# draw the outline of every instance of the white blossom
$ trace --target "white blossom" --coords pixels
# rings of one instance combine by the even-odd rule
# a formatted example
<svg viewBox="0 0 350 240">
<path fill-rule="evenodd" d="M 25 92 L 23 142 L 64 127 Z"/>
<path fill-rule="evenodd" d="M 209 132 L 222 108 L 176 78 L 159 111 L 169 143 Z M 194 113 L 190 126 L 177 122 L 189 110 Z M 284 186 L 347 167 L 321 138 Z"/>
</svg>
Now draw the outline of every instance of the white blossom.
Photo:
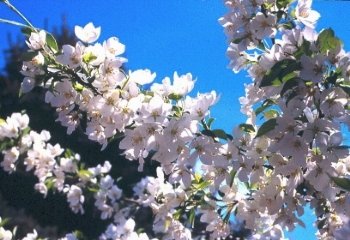
<svg viewBox="0 0 350 240">
<path fill-rule="evenodd" d="M 96 28 L 93 24 L 93 23 L 90 22 L 83 27 L 77 26 L 75 26 L 75 35 L 82 41 L 86 43 L 92 43 L 96 41 L 99 37 L 101 32 L 101 28 L 99 27 Z"/>
<path fill-rule="evenodd" d="M 38 31 L 40 32 L 33 31 L 30 36 L 29 38 L 26 42 L 29 48 L 33 50 L 39 50 L 43 48 L 46 44 L 46 32 L 43 30 Z"/>
<path fill-rule="evenodd" d="M 314 28 L 318 19 L 320 18 L 320 14 L 316 11 L 311 9 L 312 0 L 298 0 L 298 4 L 297 5 L 295 14 L 297 19 L 301 22 L 306 26 L 312 28 Z"/>
</svg>

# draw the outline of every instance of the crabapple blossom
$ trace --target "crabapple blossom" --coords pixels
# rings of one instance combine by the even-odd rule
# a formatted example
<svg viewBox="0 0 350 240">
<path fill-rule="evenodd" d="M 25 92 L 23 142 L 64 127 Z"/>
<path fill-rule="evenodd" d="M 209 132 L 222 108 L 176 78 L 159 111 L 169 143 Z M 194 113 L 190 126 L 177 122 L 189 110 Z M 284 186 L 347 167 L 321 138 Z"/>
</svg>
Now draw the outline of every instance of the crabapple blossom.
<svg viewBox="0 0 350 240">
<path fill-rule="evenodd" d="M 297 5 L 295 14 L 297 19 L 298 20 L 306 26 L 310 28 L 314 28 L 316 26 L 315 25 L 320 17 L 320 14 L 316 11 L 311 9 L 311 7 L 312 1 L 306 0 L 299 0 Z"/>
<path fill-rule="evenodd" d="M 169 96 L 172 94 L 176 96 L 184 96 L 186 95 L 193 89 L 194 85 L 194 80 L 192 80 L 192 75 L 189 73 L 185 75 L 179 76 L 177 72 L 175 72 L 173 78 L 173 85 L 171 85 L 171 81 L 168 77 L 162 80 L 162 84 L 155 83 L 151 86 L 151 90 L 163 96 Z"/>
<path fill-rule="evenodd" d="M 32 32 L 29 38 L 26 42 L 29 48 L 33 50 L 39 50 L 43 48 L 45 46 L 46 42 L 46 32 L 43 30 L 42 30 L 38 32 Z"/>
<path fill-rule="evenodd" d="M 0 230 L 0 235 L 1 239 L 6 240 L 12 240 L 12 236 L 13 236 L 11 232 L 12 231 L 6 230 L 5 229 L 1 227 Z"/>
<path fill-rule="evenodd" d="M 101 28 L 99 27 L 96 28 L 93 23 L 90 22 L 83 27 L 77 26 L 76 25 L 74 30 L 77 37 L 82 41 L 86 43 L 92 43 L 96 41 L 99 37 L 100 36 Z"/>
<path fill-rule="evenodd" d="M 273 28 L 276 23 L 276 17 L 275 15 L 271 15 L 265 16 L 263 13 L 259 12 L 252 21 L 251 24 L 250 28 L 254 31 L 254 34 L 257 38 L 262 39 L 266 37 L 274 37 L 277 31 Z"/>
<path fill-rule="evenodd" d="M 64 191 L 67 191 L 67 200 L 72 210 L 76 213 L 81 212 L 83 215 L 84 211 L 82 205 L 84 202 L 84 196 L 82 195 L 82 191 L 78 186 L 74 185 L 73 185 L 68 189 L 64 189 Z"/>
<path fill-rule="evenodd" d="M 310 80 L 316 83 L 322 81 L 323 76 L 326 70 L 325 63 L 326 58 L 322 55 L 319 55 L 312 58 L 311 58 L 307 56 L 303 55 L 300 60 L 302 65 L 302 69 L 299 76 L 305 80 Z"/>
<path fill-rule="evenodd" d="M 81 64 L 83 60 L 83 56 L 85 47 L 82 43 L 78 42 L 75 47 L 68 45 L 63 45 L 62 50 L 62 55 L 58 55 L 56 59 L 57 59 L 57 61 L 68 66 L 68 67 L 73 68 L 77 67 Z"/>
<path fill-rule="evenodd" d="M 131 82 L 134 82 L 140 85 L 144 85 L 153 82 L 156 76 L 156 74 L 151 72 L 149 69 L 146 69 L 142 70 L 130 71 L 129 73 L 129 77 Z"/>
<path fill-rule="evenodd" d="M 12 232 L 8 230 L 6 230 L 2 225 L 0 228 L 0 238 L 4 240 L 12 240 L 13 236 Z M 1 216 L 0 219 L 0 223 L 2 224 L 3 222 Z"/>
<path fill-rule="evenodd" d="M 58 145 L 51 145 L 49 132 L 27 131 L 29 119 L 25 115 L 15 114 L 0 123 L 0 139 L 8 144 L 1 150 L 4 157 L 0 165 L 9 173 L 16 171 L 16 163 L 22 160 L 27 171 L 31 171 L 39 179 L 34 188 L 45 196 L 51 187 L 66 195 L 68 204 L 74 213 L 83 213 L 87 194 L 92 194 L 101 219 L 109 221 L 106 230 L 99 239 L 149 239 L 149 235 L 137 233 L 133 213 L 140 207 L 149 207 L 153 214 L 151 236 L 160 236 L 164 239 L 190 239 L 195 237 L 228 238 L 234 229 L 233 218 L 249 230 L 251 239 L 284 239 L 283 230 L 292 230 L 298 225 L 305 226 L 300 219 L 308 203 L 315 211 L 319 239 L 330 239 L 344 235 L 349 217 L 349 151 L 342 133 L 343 124 L 350 126 L 349 113 L 349 55 L 331 29 L 316 32 L 315 27 L 320 14 L 310 8 L 312 1 L 300 0 L 295 5 L 290 1 L 256 1 L 224 0 L 229 12 L 219 20 L 228 39 L 227 55 L 230 59 L 229 67 L 235 72 L 245 69 L 253 81 L 245 86 L 245 96 L 240 98 L 241 112 L 247 116 L 247 121 L 234 128 L 231 135 L 220 129 L 213 129 L 210 108 L 220 99 L 215 91 L 208 93 L 199 93 L 194 98 L 188 95 L 195 83 L 190 73 L 182 75 L 175 72 L 172 80 L 166 76 L 160 83 L 155 80 L 156 74 L 147 69 L 124 71 L 126 59 L 121 56 L 126 48 L 115 36 L 101 43 L 94 43 L 98 38 L 101 30 L 90 23 L 83 28 L 76 25 L 75 34 L 81 41 L 74 46 L 64 45 L 60 52 L 47 51 L 46 32 L 32 31 L 27 42 L 28 48 L 39 53 L 30 61 L 24 62 L 22 72 L 25 77 L 22 84 L 22 92 L 28 92 L 36 86 L 46 89 L 45 99 L 58 113 L 57 121 L 67 128 L 69 135 L 78 127 L 82 127 L 88 138 L 101 144 L 103 149 L 115 138 L 122 137 L 118 145 L 128 160 L 140 162 L 138 170 L 142 171 L 145 161 L 154 160 L 160 165 L 156 170 L 156 176 L 147 176 L 135 184 L 133 198 L 126 198 L 114 179 L 109 174 L 113 164 L 107 162 L 84 170 L 79 156 L 63 156 L 65 150 Z M 189 229 L 199 221 L 204 224 L 205 231 L 197 236 Z M 74 182 L 66 181 L 66 174 L 73 176 Z M 66 239 L 74 239 L 75 235 L 66 235 Z M 0 233 L 10 235 L 0 227 Z"/>
<path fill-rule="evenodd" d="M 21 240 L 36 240 L 38 238 L 38 234 L 34 228 L 33 233 L 29 233 Z"/>
<path fill-rule="evenodd" d="M 117 56 L 123 54 L 125 51 L 125 45 L 119 42 L 119 39 L 115 37 L 112 37 L 108 39 L 107 40 L 103 45 L 106 50 L 106 55 L 111 55 L 111 59 L 115 56 Z"/>
<path fill-rule="evenodd" d="M 4 156 L 4 158 L 0 165 L 6 171 L 11 173 L 12 172 L 16 170 L 16 164 L 15 166 L 17 159 L 18 161 L 19 153 L 20 155 L 18 148 L 14 147 L 13 147 L 9 150 L 3 150 L 2 153 Z"/>
</svg>

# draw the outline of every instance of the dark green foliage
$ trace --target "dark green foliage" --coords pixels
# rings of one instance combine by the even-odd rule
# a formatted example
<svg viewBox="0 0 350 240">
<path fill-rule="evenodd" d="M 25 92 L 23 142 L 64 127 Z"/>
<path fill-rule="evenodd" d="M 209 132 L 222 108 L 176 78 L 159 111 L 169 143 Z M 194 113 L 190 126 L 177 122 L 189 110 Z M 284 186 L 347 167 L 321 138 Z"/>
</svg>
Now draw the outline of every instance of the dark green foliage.
<svg viewBox="0 0 350 240">
<path fill-rule="evenodd" d="M 330 50 L 335 50 L 341 47 L 342 43 L 340 39 L 336 37 L 334 31 L 330 28 L 322 30 L 318 37 L 317 41 L 317 45 L 322 53 L 325 53 Z"/>
<path fill-rule="evenodd" d="M 264 135 L 274 129 L 277 125 L 277 121 L 274 117 L 273 119 L 270 119 L 263 123 L 260 127 L 256 135 L 256 137 L 259 137 Z"/>
<path fill-rule="evenodd" d="M 277 62 L 271 69 L 263 78 L 260 84 L 260 87 L 277 86 L 278 86 L 287 81 L 295 76 L 294 73 L 296 70 L 300 70 L 301 68 L 300 63 L 293 59 L 284 59 L 284 60 Z"/>
<path fill-rule="evenodd" d="M 331 178 L 336 185 L 341 188 L 347 191 L 350 191 L 350 179 L 346 178 L 332 177 Z"/>
</svg>

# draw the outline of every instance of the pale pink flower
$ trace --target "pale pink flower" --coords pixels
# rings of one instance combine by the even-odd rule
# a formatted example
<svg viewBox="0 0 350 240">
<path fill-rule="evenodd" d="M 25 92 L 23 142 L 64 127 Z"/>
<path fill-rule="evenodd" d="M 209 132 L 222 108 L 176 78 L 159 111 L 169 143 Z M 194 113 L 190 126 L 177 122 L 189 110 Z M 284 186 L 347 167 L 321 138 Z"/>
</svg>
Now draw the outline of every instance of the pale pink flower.
<svg viewBox="0 0 350 240">
<path fill-rule="evenodd" d="M 301 61 L 302 69 L 300 72 L 300 77 L 307 81 L 309 80 L 316 83 L 323 81 L 323 76 L 327 69 L 326 70 L 325 60 L 326 60 L 325 56 L 321 55 L 317 55 L 311 58 L 311 57 L 304 55 L 303 55 L 300 60 Z"/>
<path fill-rule="evenodd" d="M 252 21 L 250 25 L 251 28 L 254 32 L 254 36 L 255 36 L 259 39 L 263 39 L 266 37 L 274 37 L 276 33 L 277 32 L 275 27 L 276 21 L 276 16 L 271 14 L 266 15 L 260 12 L 259 12 Z"/>
<path fill-rule="evenodd" d="M 75 185 L 71 185 L 66 191 L 68 191 L 67 196 L 67 200 L 69 204 L 70 207 L 74 213 L 79 213 L 80 211 L 82 215 L 84 212 L 82 205 L 83 204 L 85 199 L 82 192 L 81 188 Z"/>
<path fill-rule="evenodd" d="M 35 50 L 39 50 L 43 48 L 45 46 L 46 42 L 46 32 L 43 30 L 42 30 L 38 32 L 32 32 L 28 40 L 26 43 L 30 49 Z"/>
<path fill-rule="evenodd" d="M 7 230 L 6 230 L 2 227 L 0 227 L 0 239 L 5 240 L 11 240 L 13 239 L 13 235 L 11 231 Z M 0 224 L 2 220 L 0 217 Z"/>
<path fill-rule="evenodd" d="M 138 84 L 143 85 L 148 84 L 154 81 L 155 77 L 156 77 L 156 73 L 150 73 L 152 72 L 148 69 L 140 70 L 142 69 L 131 72 L 130 70 L 129 75 L 130 81 L 132 81 Z"/>
<path fill-rule="evenodd" d="M 83 59 L 83 55 L 85 47 L 81 42 L 77 42 L 75 47 L 74 47 L 70 45 L 63 45 L 62 49 L 63 53 L 56 58 L 58 62 L 63 63 L 61 64 L 67 65 L 71 68 L 75 68 L 81 65 Z"/>
<path fill-rule="evenodd" d="M 103 45 L 107 52 L 106 56 L 112 58 L 119 55 L 123 54 L 125 51 L 125 45 L 119 42 L 119 39 L 115 37 L 110 37 L 112 38 L 106 39 L 108 40 L 104 42 Z"/>
<path fill-rule="evenodd" d="M 99 27 L 96 28 L 93 24 L 92 22 L 89 23 L 83 27 L 77 26 L 75 26 L 75 35 L 82 41 L 86 43 L 92 43 L 96 41 L 99 37 L 101 32 L 101 28 Z"/>
<path fill-rule="evenodd" d="M 318 19 L 320 18 L 320 14 L 316 11 L 311 9 L 312 1 L 313 0 L 298 0 L 298 2 L 295 13 L 297 20 L 301 22 L 308 27 L 313 28 L 314 28 L 316 24 Z"/>
</svg>

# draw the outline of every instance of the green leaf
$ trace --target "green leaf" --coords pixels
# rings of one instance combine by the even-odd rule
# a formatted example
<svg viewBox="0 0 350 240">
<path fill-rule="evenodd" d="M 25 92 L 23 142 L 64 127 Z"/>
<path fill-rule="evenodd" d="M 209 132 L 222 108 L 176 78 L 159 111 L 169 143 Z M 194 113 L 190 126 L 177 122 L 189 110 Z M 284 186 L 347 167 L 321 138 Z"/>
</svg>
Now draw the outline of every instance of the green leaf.
<svg viewBox="0 0 350 240">
<path fill-rule="evenodd" d="M 255 129 L 253 125 L 249 124 L 242 123 L 244 124 L 240 124 L 239 127 L 242 131 L 249 133 L 251 133 L 255 132 Z"/>
<path fill-rule="evenodd" d="M 183 96 L 181 95 L 172 93 L 171 95 L 170 93 L 169 97 L 168 95 L 169 99 L 177 101 L 181 99 Z"/>
<path fill-rule="evenodd" d="M 21 32 L 25 35 L 29 37 L 31 34 L 31 33 L 35 31 L 33 28 L 29 27 L 23 27 L 22 29 L 21 27 Z"/>
<path fill-rule="evenodd" d="M 257 47 L 262 50 L 265 51 L 267 50 L 263 41 L 261 41 L 259 42 Z"/>
<path fill-rule="evenodd" d="M 234 138 L 229 134 L 228 134 L 224 131 L 221 129 L 217 129 L 213 130 L 205 129 L 206 130 L 202 130 L 201 133 L 207 136 L 214 138 L 215 141 L 215 138 L 219 138 L 221 139 L 228 140 L 228 139 L 232 140 Z"/>
<path fill-rule="evenodd" d="M 192 228 L 194 227 L 195 217 L 195 210 L 196 209 L 192 208 L 189 213 L 189 222 Z"/>
<path fill-rule="evenodd" d="M 319 48 L 321 52 L 321 53 L 325 53 L 330 50 L 334 50 L 340 47 L 341 47 L 342 43 L 340 39 L 336 37 L 334 31 L 330 28 L 329 28 L 321 31 L 316 42 L 316 43 Z"/>
<path fill-rule="evenodd" d="M 7 149 L 11 148 L 14 144 L 13 140 L 7 140 L 9 139 L 5 140 L 7 139 L 3 140 L 0 142 L 0 152 L 6 149 Z"/>
<path fill-rule="evenodd" d="M 53 36 L 53 35 L 47 32 L 46 33 L 46 42 L 47 44 L 54 53 L 57 53 L 58 51 L 58 45 L 56 40 Z"/>
<path fill-rule="evenodd" d="M 277 0 L 276 3 L 277 7 L 280 9 L 286 8 L 290 3 L 294 1 L 295 0 Z"/>
<path fill-rule="evenodd" d="M 164 226 L 166 230 L 167 229 L 170 227 L 172 220 L 170 218 L 166 218 L 164 222 Z"/>
<path fill-rule="evenodd" d="M 336 84 L 336 83 L 338 79 L 342 74 L 342 70 L 338 68 L 339 69 L 334 70 L 336 71 L 331 71 L 331 72 L 328 77 L 327 77 L 325 82 L 328 84 Z"/>
<path fill-rule="evenodd" d="M 300 79 L 298 77 L 294 77 L 296 78 L 293 78 L 285 82 L 280 93 L 280 96 L 283 97 L 286 92 L 295 88 L 298 86 L 299 82 Z"/>
<path fill-rule="evenodd" d="M 210 182 L 208 181 L 201 181 L 203 182 L 196 184 L 198 183 L 194 184 L 193 183 L 193 187 L 197 190 L 202 190 L 209 186 L 210 184 Z"/>
<path fill-rule="evenodd" d="M 31 51 L 27 51 L 29 52 L 23 52 L 25 53 L 21 54 L 21 59 L 24 61 L 32 61 L 34 57 L 36 57 L 38 54 L 38 52 L 34 51 L 35 52 Z"/>
<path fill-rule="evenodd" d="M 277 22 L 281 22 L 280 21 L 283 17 L 285 14 L 285 12 L 280 10 L 281 11 L 277 11 Z"/>
<path fill-rule="evenodd" d="M 207 136 L 214 138 L 216 137 L 214 133 L 210 130 L 205 130 L 207 129 L 203 130 L 202 129 L 201 133 Z"/>
<path fill-rule="evenodd" d="M 217 191 L 219 192 L 217 192 L 220 197 L 223 198 L 225 196 L 224 192 L 223 192 L 219 190 Z"/>
<path fill-rule="evenodd" d="M 344 81 L 346 80 L 342 81 L 341 80 L 340 85 L 342 85 L 350 87 L 350 81 Z"/>
<path fill-rule="evenodd" d="M 97 193 L 99 190 L 99 188 L 94 187 L 96 188 L 93 187 L 89 187 L 88 190 L 93 193 Z"/>
<path fill-rule="evenodd" d="M 264 111 L 264 115 L 265 119 L 270 119 L 275 118 L 279 116 L 279 112 L 277 110 L 271 109 L 269 110 L 265 112 Z"/>
<path fill-rule="evenodd" d="M 181 106 L 175 106 L 175 104 L 172 108 L 172 109 L 175 113 L 175 116 L 180 117 L 181 117 L 183 112 L 183 108 L 179 107 Z"/>
<path fill-rule="evenodd" d="M 84 232 L 78 231 L 80 230 L 75 230 L 73 233 L 74 236 L 79 240 L 81 240 L 86 239 L 86 238 L 83 233 Z"/>
<path fill-rule="evenodd" d="M 288 105 L 289 101 L 293 99 L 294 97 L 298 96 L 298 95 L 297 91 L 293 90 L 288 96 L 286 100 L 286 105 Z"/>
<path fill-rule="evenodd" d="M 211 127 L 211 126 L 215 119 L 213 118 L 209 118 L 207 122 L 207 125 L 210 129 Z"/>
<path fill-rule="evenodd" d="M 270 119 L 262 124 L 259 129 L 257 133 L 256 137 L 260 137 L 260 136 L 264 135 L 269 132 L 275 128 L 277 124 L 277 120 L 275 118 L 271 118 L 273 119 Z"/>
<path fill-rule="evenodd" d="M 350 179 L 346 178 L 334 177 L 330 177 L 337 186 L 347 191 L 350 191 Z"/>
<path fill-rule="evenodd" d="M 237 171 L 236 172 L 233 168 L 230 172 L 230 178 L 229 185 L 231 188 L 234 182 L 234 179 L 236 175 Z"/>
<path fill-rule="evenodd" d="M 200 183 L 202 179 L 200 174 L 199 173 L 195 173 L 194 178 L 194 179 L 196 183 Z"/>
<path fill-rule="evenodd" d="M 350 96 L 350 86 L 341 84 L 340 86 L 347 95 Z"/>
<path fill-rule="evenodd" d="M 232 43 L 237 44 L 239 44 L 242 40 L 246 39 L 247 36 L 242 36 L 244 37 L 237 38 L 232 40 Z"/>
<path fill-rule="evenodd" d="M 44 183 L 45 183 L 45 187 L 46 186 L 48 190 L 50 190 L 54 187 L 54 183 L 55 183 L 53 178 L 47 178 Z"/>
<path fill-rule="evenodd" d="M 90 171 L 83 169 L 82 169 L 78 171 L 78 176 L 83 179 L 89 178 L 93 175 Z"/>
<path fill-rule="evenodd" d="M 108 143 L 111 143 L 116 140 L 123 138 L 125 135 L 123 132 L 118 132 L 114 135 L 112 135 L 114 136 L 108 139 Z"/>
<path fill-rule="evenodd" d="M 73 85 L 74 89 L 78 92 L 82 92 L 84 90 L 84 86 L 77 82 L 74 82 Z"/>
<path fill-rule="evenodd" d="M 9 218 L 5 218 L 1 220 L 3 221 L 0 222 L 0 228 L 5 226 L 6 225 L 10 222 L 10 219 Z"/>
<path fill-rule="evenodd" d="M 83 56 L 83 61 L 86 63 L 88 63 L 98 58 L 94 55 L 93 54 L 92 52 L 87 52 L 89 53 L 85 53 Z"/>
<path fill-rule="evenodd" d="M 317 227 L 318 229 L 322 229 L 325 225 L 327 220 L 327 218 L 326 218 L 322 219 L 322 220 L 318 222 Z"/>
<path fill-rule="evenodd" d="M 256 116 L 257 116 L 269 107 L 275 104 L 276 102 L 274 100 L 270 99 L 266 99 L 261 105 L 260 107 L 255 110 L 255 112 Z"/>
<path fill-rule="evenodd" d="M 182 214 L 182 211 L 183 210 L 179 209 L 177 210 L 173 213 L 173 217 L 175 220 L 179 220 Z"/>
<path fill-rule="evenodd" d="M 138 235 L 145 232 L 145 229 L 143 228 L 138 228 L 136 231 L 136 232 Z"/>
<path fill-rule="evenodd" d="M 265 10 L 264 11 L 271 9 L 273 6 L 274 8 L 274 3 L 270 3 L 267 2 L 263 3 L 261 7 L 263 7 L 261 8 Z"/>
<path fill-rule="evenodd" d="M 292 9 L 291 13 L 290 11 L 290 15 L 292 18 L 296 18 L 296 9 Z"/>
<path fill-rule="evenodd" d="M 68 148 L 67 148 L 64 153 L 64 157 L 66 158 L 70 158 L 75 155 L 74 154 L 72 151 L 73 150 L 71 150 Z"/>
<path fill-rule="evenodd" d="M 285 82 L 287 82 L 295 78 L 297 75 L 295 72 L 293 72 L 286 74 L 282 79 L 283 84 Z"/>
<path fill-rule="evenodd" d="M 290 30 L 294 28 L 295 26 L 293 22 L 285 22 L 287 23 L 280 24 L 279 27 Z"/>
<path fill-rule="evenodd" d="M 311 43 L 308 41 L 304 39 L 303 38 L 303 42 L 302 44 L 294 54 L 294 57 L 295 55 L 296 59 L 301 59 L 299 58 L 303 55 L 311 56 L 312 54 L 312 50 L 310 50 Z"/>
<path fill-rule="evenodd" d="M 284 59 L 284 60 L 277 62 L 271 69 L 263 78 L 261 82 L 259 87 L 278 86 L 280 86 L 283 82 L 288 80 L 288 77 L 292 76 L 290 74 L 297 70 L 301 69 L 300 63 L 293 59 Z"/>
<path fill-rule="evenodd" d="M 32 128 L 29 127 L 25 128 L 22 132 L 22 136 L 24 136 L 28 134 L 30 134 L 28 133 L 32 130 L 30 129 Z"/>
<path fill-rule="evenodd" d="M 232 136 L 231 137 L 228 133 L 227 135 L 226 132 L 224 130 L 220 129 L 214 129 L 216 130 L 212 130 L 212 131 L 216 137 L 220 138 L 221 139 L 228 140 L 226 139 L 231 139 L 231 140 L 233 139 Z"/>
</svg>

